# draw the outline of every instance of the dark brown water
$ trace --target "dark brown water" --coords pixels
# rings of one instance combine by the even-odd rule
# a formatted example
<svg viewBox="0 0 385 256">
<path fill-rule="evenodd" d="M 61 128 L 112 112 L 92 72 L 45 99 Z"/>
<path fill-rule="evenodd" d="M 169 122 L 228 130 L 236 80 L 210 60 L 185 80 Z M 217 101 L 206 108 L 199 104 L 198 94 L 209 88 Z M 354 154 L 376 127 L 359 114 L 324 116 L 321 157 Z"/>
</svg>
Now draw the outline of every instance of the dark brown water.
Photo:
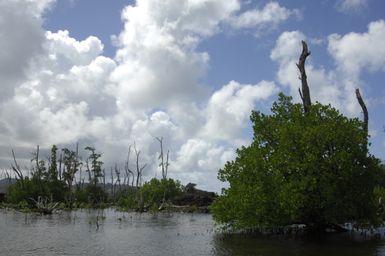
<svg viewBox="0 0 385 256">
<path fill-rule="evenodd" d="M 15 256 L 26 255 L 164 255 L 229 255 L 244 256 L 248 255 L 267 256 L 285 255 L 292 256 L 329 256 L 354 255 L 370 256 L 385 255 L 385 240 L 375 240 L 355 241 L 344 238 L 333 238 L 312 240 L 290 239 L 273 239 L 259 238 L 242 235 L 222 235 L 215 232 L 211 216 L 202 214 L 160 214 L 156 215 L 116 212 L 112 210 L 98 211 L 84 211 L 65 212 L 48 216 L 19 213 L 11 211 L 0 210 L 0 255 Z"/>
</svg>

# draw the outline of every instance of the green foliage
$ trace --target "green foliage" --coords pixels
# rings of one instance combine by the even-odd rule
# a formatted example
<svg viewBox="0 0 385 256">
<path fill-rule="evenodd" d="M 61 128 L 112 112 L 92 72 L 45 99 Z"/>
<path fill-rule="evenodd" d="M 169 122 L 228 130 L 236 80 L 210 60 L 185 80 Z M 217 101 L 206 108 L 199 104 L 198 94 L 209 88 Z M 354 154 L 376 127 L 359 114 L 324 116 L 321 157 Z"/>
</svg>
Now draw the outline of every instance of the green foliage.
<svg viewBox="0 0 385 256">
<path fill-rule="evenodd" d="M 95 148 L 89 146 L 84 149 L 91 152 L 86 162 L 87 167 L 87 171 L 89 174 L 90 180 L 89 182 L 94 185 L 98 184 L 99 178 L 103 177 L 102 168 L 103 162 L 99 160 L 101 156 L 101 154 L 96 152 Z"/>
<path fill-rule="evenodd" d="M 122 195 L 120 196 L 117 202 L 117 206 L 123 209 L 127 210 L 132 209 L 134 209 L 138 206 L 138 202 L 137 202 L 135 193 L 128 193 L 124 195 Z"/>
<path fill-rule="evenodd" d="M 51 150 L 50 165 L 46 168 L 46 162 L 39 159 L 39 148 L 30 161 L 35 163 L 31 170 L 32 174 L 31 178 L 27 177 L 23 180 L 20 180 L 15 184 L 9 187 L 8 192 L 8 202 L 16 205 L 20 202 L 27 202 L 30 207 L 34 207 L 34 200 L 36 201 L 38 197 L 47 198 L 55 202 L 65 202 L 66 206 L 71 208 L 75 202 L 88 204 L 93 207 L 99 205 L 107 200 L 107 193 L 98 184 L 98 179 L 101 175 L 101 169 L 102 163 L 99 159 L 101 155 L 95 152 L 94 148 L 88 147 L 85 149 L 91 151 L 90 159 L 91 159 L 91 171 L 94 178 L 90 184 L 81 190 L 78 186 L 76 190 L 73 189 L 73 183 L 77 172 L 82 165 L 77 153 L 66 148 L 62 149 L 64 154 L 63 159 L 63 171 L 62 180 L 58 177 L 57 158 L 57 148 L 54 144 Z"/>
<path fill-rule="evenodd" d="M 302 105 L 292 103 L 290 97 L 280 94 L 278 101 L 273 104 L 270 116 L 253 111 L 250 119 L 253 123 L 254 135 L 252 145 L 238 149 L 235 161 L 229 162 L 219 171 L 218 179 L 231 184 L 214 203 L 212 209 L 216 221 L 235 229 L 276 227 L 296 223 L 320 226 L 329 223 L 342 223 L 351 221 L 375 223 L 378 219 L 378 204 L 373 192 L 383 175 L 377 159 L 369 154 L 366 145 L 367 135 L 360 120 L 345 117 L 332 107 L 319 104 L 312 105 L 308 113 L 303 114 Z"/>
<path fill-rule="evenodd" d="M 106 201 L 107 197 L 107 193 L 103 190 L 103 188 L 97 185 L 91 184 L 89 184 L 85 189 L 88 196 L 88 201 L 92 206 L 96 206 Z"/>
<path fill-rule="evenodd" d="M 166 202 L 179 195 L 182 193 L 182 187 L 179 181 L 176 181 L 170 178 L 168 179 L 164 179 L 158 180 L 160 179 L 153 178 L 149 182 L 145 182 L 143 186 L 141 187 L 140 192 L 143 198 L 144 205 L 154 205 L 159 206 L 162 202 Z"/>
<path fill-rule="evenodd" d="M 35 177 L 31 179 L 27 177 L 23 180 L 18 180 L 15 184 L 11 185 L 8 189 L 7 202 L 17 205 L 21 202 L 26 202 L 30 208 L 34 207 L 34 203 L 32 199 L 37 200 L 39 196 L 51 199 L 56 202 L 63 201 L 66 189 L 64 183 L 60 181 L 51 182 L 44 180 L 40 180 Z"/>
<path fill-rule="evenodd" d="M 67 148 L 62 149 L 62 150 L 64 154 L 63 159 L 64 168 L 63 173 L 63 179 L 67 184 L 70 189 L 71 189 L 75 175 L 78 170 L 80 163 L 76 152 L 72 151 Z"/>
<path fill-rule="evenodd" d="M 8 187 L 7 203 L 21 209 L 37 207 L 36 201 L 45 200 L 58 203 L 62 209 L 101 207 L 107 207 L 113 204 L 125 209 L 135 209 L 139 211 L 144 211 L 151 210 L 158 211 L 161 204 L 170 202 L 178 196 L 182 194 L 194 193 L 197 197 L 202 198 L 202 194 L 196 194 L 199 190 L 195 189 L 195 184 L 188 184 L 184 190 L 179 181 L 171 179 L 153 179 L 147 182 L 141 187 L 131 187 L 125 184 L 121 186 L 117 166 L 115 167 L 118 178 L 114 184 L 101 185 L 100 181 L 104 176 L 103 162 L 100 159 L 102 154 L 97 152 L 94 147 L 87 147 L 84 149 L 90 153 L 85 162 L 83 163 L 78 155 L 78 153 L 67 148 L 62 149 L 63 154 L 58 162 L 57 155 L 58 149 L 54 144 L 51 149 L 51 153 L 48 161 L 41 160 L 39 157 L 39 146 L 33 157 L 31 170 L 32 176 L 25 178 Z M 80 170 L 84 165 L 89 176 L 89 183 L 85 185 Z M 189 196 L 186 201 L 191 200 L 196 201 L 194 196 Z M 111 194 L 106 192 L 112 190 Z M 76 183 L 76 180 L 81 181 Z"/>
</svg>

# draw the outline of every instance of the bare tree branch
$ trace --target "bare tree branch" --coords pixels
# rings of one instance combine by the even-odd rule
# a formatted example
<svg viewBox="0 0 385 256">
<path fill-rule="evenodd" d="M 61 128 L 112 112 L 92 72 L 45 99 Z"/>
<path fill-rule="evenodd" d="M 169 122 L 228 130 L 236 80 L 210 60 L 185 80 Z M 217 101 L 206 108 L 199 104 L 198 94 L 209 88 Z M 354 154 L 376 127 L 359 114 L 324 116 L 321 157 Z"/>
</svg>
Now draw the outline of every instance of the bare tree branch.
<svg viewBox="0 0 385 256">
<path fill-rule="evenodd" d="M 160 149 L 161 151 L 159 156 L 158 159 L 159 160 L 161 161 L 159 165 L 161 167 L 162 171 L 162 179 L 166 179 L 167 177 L 168 168 L 169 164 L 169 151 L 167 151 L 167 155 L 166 162 L 164 162 L 163 142 L 163 137 L 160 138 L 156 137 L 160 144 Z"/>
<path fill-rule="evenodd" d="M 134 141 L 134 149 L 136 156 L 136 169 L 137 173 L 136 182 L 136 187 L 138 188 L 141 184 L 142 177 L 142 173 L 143 169 L 146 167 L 146 163 L 144 166 L 140 167 L 139 162 L 140 155 L 141 151 L 140 150 L 138 151 L 136 147 L 136 143 Z"/>
<path fill-rule="evenodd" d="M 368 136 L 368 122 L 369 120 L 368 111 L 363 99 L 358 88 L 357 88 L 355 92 L 356 93 L 356 97 L 362 109 L 364 117 L 364 122 L 363 126 L 364 130 Z"/>
<path fill-rule="evenodd" d="M 305 114 L 309 111 L 311 104 L 310 90 L 308 85 L 306 72 L 305 67 L 306 58 L 311 54 L 308 50 L 308 47 L 305 41 L 302 41 L 302 52 L 299 59 L 299 64 L 298 62 L 297 66 L 300 72 L 301 88 L 302 92 L 300 92 L 301 100 L 302 98 L 304 109 Z"/>
<path fill-rule="evenodd" d="M 17 176 L 22 182 L 24 179 L 22 172 L 17 162 L 14 151 L 12 148 L 12 154 L 14 162 L 15 165 L 11 165 L 11 167 Z"/>
<path fill-rule="evenodd" d="M 131 184 L 130 183 L 130 173 L 132 177 L 131 185 L 133 188 L 135 177 L 134 172 L 130 169 L 129 164 L 130 160 L 131 148 L 133 146 L 129 145 L 128 153 L 127 158 L 125 165 L 125 171 L 127 179 L 127 185 Z"/>
</svg>

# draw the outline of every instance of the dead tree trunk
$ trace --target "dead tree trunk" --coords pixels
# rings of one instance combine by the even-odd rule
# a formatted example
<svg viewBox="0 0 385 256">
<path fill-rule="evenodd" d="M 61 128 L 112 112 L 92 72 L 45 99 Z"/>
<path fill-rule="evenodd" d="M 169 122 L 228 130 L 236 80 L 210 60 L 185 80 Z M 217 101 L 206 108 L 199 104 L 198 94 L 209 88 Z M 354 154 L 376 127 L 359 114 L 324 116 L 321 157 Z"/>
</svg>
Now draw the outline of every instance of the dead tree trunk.
<svg viewBox="0 0 385 256">
<path fill-rule="evenodd" d="M 363 126 L 363 128 L 366 134 L 367 137 L 368 135 L 368 123 L 369 119 L 368 112 L 367 108 L 365 104 L 358 88 L 357 88 L 355 92 L 356 94 L 357 99 L 362 109 L 364 117 Z M 366 143 L 367 145 L 367 142 Z"/>
<path fill-rule="evenodd" d="M 5 171 L 6 179 L 7 179 L 9 184 L 11 184 L 11 175 L 8 171 L 8 170 Z"/>
<path fill-rule="evenodd" d="M 62 181 L 62 154 L 60 154 L 59 163 L 59 173 L 58 171 L 59 176 L 59 180 Z"/>
<path fill-rule="evenodd" d="M 106 179 L 105 169 L 103 168 L 102 172 L 103 174 L 103 178 L 102 176 L 103 182 L 103 190 L 106 191 L 106 181 L 105 177 Z"/>
<path fill-rule="evenodd" d="M 141 168 L 139 164 L 139 159 L 141 151 L 139 151 L 136 149 L 136 145 L 134 142 L 134 149 L 136 156 L 136 169 L 137 173 L 136 180 L 136 187 L 139 188 L 142 184 L 142 174 L 143 170 L 146 166 L 146 164 L 144 164 Z"/>
<path fill-rule="evenodd" d="M 12 148 L 12 154 L 14 162 L 15 165 L 11 165 L 12 170 L 14 171 L 17 176 L 17 179 L 21 180 L 22 184 L 24 179 L 23 174 L 17 162 L 14 151 Z"/>
<path fill-rule="evenodd" d="M 163 137 L 160 138 L 156 137 L 160 144 L 160 149 L 161 151 L 159 156 L 158 159 L 159 160 L 161 161 L 159 165 L 161 167 L 162 171 L 162 179 L 166 179 L 167 177 L 169 162 L 169 151 L 167 151 L 166 162 L 164 162 L 163 144 Z"/>
<path fill-rule="evenodd" d="M 76 143 L 76 150 L 74 162 L 74 175 L 77 171 L 79 160 L 79 156 L 78 143 Z M 76 178 L 75 180 L 75 187 L 76 185 Z"/>
<path fill-rule="evenodd" d="M 111 166 L 111 171 L 110 175 L 111 181 L 111 192 L 113 200 L 115 200 L 115 195 L 114 180 L 113 169 Z"/>
<path fill-rule="evenodd" d="M 130 185 L 130 173 L 132 177 L 132 182 L 131 186 L 133 187 L 135 178 L 134 173 L 129 167 L 130 158 L 131 150 L 131 146 L 130 144 L 128 151 L 127 159 L 125 164 L 125 168 L 126 178 L 124 179 L 128 179 L 126 181 L 127 185 Z"/>
<path fill-rule="evenodd" d="M 117 178 L 115 182 L 115 187 L 117 183 L 118 185 L 118 193 L 122 192 L 121 191 L 121 185 L 120 172 L 121 174 L 120 167 L 119 169 L 116 162 L 115 165 L 115 169 L 114 167 L 115 173 Z"/>
<path fill-rule="evenodd" d="M 305 113 L 308 113 L 311 105 L 311 100 L 309 87 L 308 85 L 306 72 L 305 67 L 306 58 L 310 55 L 310 52 L 308 51 L 308 47 L 305 41 L 302 41 L 302 52 L 299 59 L 299 64 L 298 62 L 297 66 L 300 72 L 301 88 L 300 90 L 299 88 L 299 93 L 303 103 Z"/>
</svg>

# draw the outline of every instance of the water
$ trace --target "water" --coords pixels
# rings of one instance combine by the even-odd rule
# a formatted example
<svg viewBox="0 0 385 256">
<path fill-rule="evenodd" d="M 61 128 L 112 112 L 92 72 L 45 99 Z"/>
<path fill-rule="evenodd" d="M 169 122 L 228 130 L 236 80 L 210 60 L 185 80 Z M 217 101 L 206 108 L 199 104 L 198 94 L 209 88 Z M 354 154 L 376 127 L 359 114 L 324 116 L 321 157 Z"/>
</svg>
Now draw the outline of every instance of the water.
<svg viewBox="0 0 385 256">
<path fill-rule="evenodd" d="M 214 231 L 213 221 L 210 215 L 200 214 L 157 214 L 159 215 L 116 212 L 112 210 L 99 211 L 95 210 L 89 211 L 85 210 L 69 212 L 47 216 L 42 216 L 35 214 L 27 214 L 10 211 L 0 210 L 0 255 L 14 256 L 25 255 L 126 255 L 228 255 L 244 256 L 248 255 L 267 256 L 285 255 L 312 256 L 319 256 L 323 255 L 332 256 L 340 255 L 385 256 L 385 240 L 377 240 L 354 241 L 350 239 L 340 238 L 317 240 L 285 239 L 275 239 L 259 238 L 242 235 L 222 235 Z"/>
</svg>

